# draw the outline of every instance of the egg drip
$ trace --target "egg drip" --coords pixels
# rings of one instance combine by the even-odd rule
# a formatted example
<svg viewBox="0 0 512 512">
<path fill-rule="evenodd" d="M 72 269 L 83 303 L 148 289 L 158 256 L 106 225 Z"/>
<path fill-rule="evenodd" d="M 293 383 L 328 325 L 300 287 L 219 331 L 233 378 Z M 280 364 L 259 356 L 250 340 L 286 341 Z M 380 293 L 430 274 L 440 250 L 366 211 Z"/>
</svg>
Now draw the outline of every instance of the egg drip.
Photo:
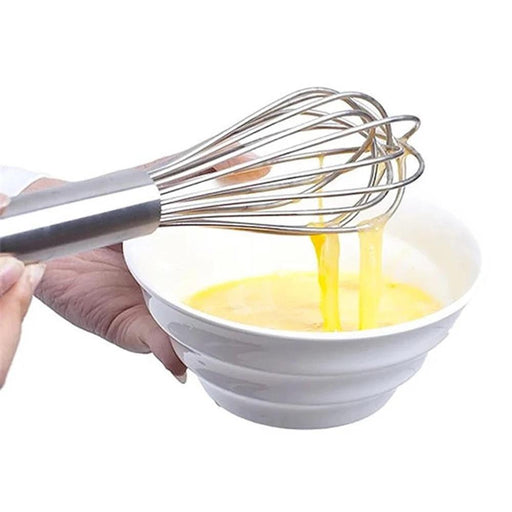
<svg viewBox="0 0 512 512">
<path fill-rule="evenodd" d="M 340 274 L 340 238 L 337 233 L 310 235 L 317 259 L 317 272 L 282 272 L 227 282 L 210 287 L 195 294 L 187 301 L 188 305 L 205 313 L 236 322 L 256 326 L 283 330 L 306 331 L 350 331 L 376 328 L 410 321 L 437 311 L 442 306 L 437 300 L 418 287 L 384 278 L 382 267 L 383 235 L 387 217 L 381 216 L 360 224 L 358 229 L 359 245 L 359 274 Z M 324 224 L 321 217 L 317 224 Z M 323 167 L 323 156 L 319 165 Z M 323 206 L 320 199 L 319 210 Z"/>
</svg>

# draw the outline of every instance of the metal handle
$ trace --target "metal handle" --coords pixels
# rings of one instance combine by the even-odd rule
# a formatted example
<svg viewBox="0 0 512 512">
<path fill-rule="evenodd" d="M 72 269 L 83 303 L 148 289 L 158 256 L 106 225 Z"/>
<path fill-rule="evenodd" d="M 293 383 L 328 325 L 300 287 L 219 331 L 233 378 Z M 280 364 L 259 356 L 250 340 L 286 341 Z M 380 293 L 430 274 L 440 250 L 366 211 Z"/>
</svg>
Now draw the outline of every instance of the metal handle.
<svg viewBox="0 0 512 512">
<path fill-rule="evenodd" d="M 159 190 L 148 174 L 139 170 L 130 169 L 113 173 L 86 181 L 72 183 L 15 197 L 0 218 L 0 253 L 9 253 L 28 263 L 38 262 L 113 244 L 153 232 L 159 225 L 161 208 Z"/>
</svg>

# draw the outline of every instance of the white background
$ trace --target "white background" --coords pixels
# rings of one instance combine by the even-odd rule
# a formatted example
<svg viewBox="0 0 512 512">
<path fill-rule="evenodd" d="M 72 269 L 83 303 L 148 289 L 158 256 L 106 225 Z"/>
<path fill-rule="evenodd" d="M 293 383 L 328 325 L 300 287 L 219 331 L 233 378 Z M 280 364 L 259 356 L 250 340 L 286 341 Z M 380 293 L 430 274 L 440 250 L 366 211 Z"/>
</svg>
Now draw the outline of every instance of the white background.
<svg viewBox="0 0 512 512">
<path fill-rule="evenodd" d="M 471 227 L 481 243 L 486 268 L 476 294 L 447 339 L 430 354 L 422 370 L 377 414 L 352 425 L 323 431 L 290 431 L 251 424 L 215 406 L 192 375 L 183 387 L 152 357 L 127 353 L 71 326 L 40 304 L 34 303 L 25 324 L 22 341 L 5 389 L 0 392 L 0 511 L 25 511 L 296 510 L 402 511 L 511 510 L 511 398 L 512 388 L 510 230 L 511 209 L 510 180 L 510 67 L 512 48 L 506 2 L 321 2 L 196 2 L 146 1 L 31 2 L 18 0 L 0 3 L 0 162 L 75 180 L 141 163 L 177 151 L 213 133 L 269 101 L 303 86 L 319 85 L 344 90 L 362 90 L 376 96 L 392 114 L 414 113 L 424 122 L 414 142 L 427 161 L 427 171 L 415 190 L 457 213 Z"/>
</svg>

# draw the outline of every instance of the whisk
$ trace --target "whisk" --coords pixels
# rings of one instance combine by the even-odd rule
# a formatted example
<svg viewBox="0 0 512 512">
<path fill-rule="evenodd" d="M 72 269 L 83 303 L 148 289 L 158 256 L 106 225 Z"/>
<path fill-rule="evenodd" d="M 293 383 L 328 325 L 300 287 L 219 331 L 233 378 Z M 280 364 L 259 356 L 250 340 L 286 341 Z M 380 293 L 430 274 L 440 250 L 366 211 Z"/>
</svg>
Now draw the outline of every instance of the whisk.
<svg viewBox="0 0 512 512">
<path fill-rule="evenodd" d="M 419 118 L 411 115 L 388 116 L 381 104 L 369 95 L 358 92 L 341 92 L 326 88 L 308 88 L 290 94 L 272 103 L 231 127 L 177 155 L 147 165 L 16 197 L 0 219 L 0 252 L 10 253 L 27 262 L 41 261 L 116 243 L 153 232 L 158 226 L 208 226 L 292 235 L 356 231 L 375 217 L 391 216 L 400 203 L 405 187 L 422 175 L 424 164 L 422 157 L 407 141 L 420 126 Z M 398 137 L 392 130 L 404 122 L 407 130 Z M 412 171 L 408 170 L 409 156 L 415 162 Z"/>
</svg>

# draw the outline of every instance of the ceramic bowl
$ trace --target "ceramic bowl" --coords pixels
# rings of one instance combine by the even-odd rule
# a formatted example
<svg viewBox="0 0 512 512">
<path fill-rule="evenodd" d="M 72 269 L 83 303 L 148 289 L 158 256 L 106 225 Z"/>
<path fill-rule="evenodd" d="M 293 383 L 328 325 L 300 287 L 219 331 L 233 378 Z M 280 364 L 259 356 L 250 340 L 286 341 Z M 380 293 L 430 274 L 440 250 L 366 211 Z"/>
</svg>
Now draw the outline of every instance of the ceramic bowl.
<svg viewBox="0 0 512 512">
<path fill-rule="evenodd" d="M 183 300 L 203 288 L 220 282 L 279 271 L 316 270 L 316 261 L 311 243 L 307 237 L 279 236 L 206 228 L 167 228 L 124 244 L 127 264 L 142 288 L 149 311 L 162 328 L 172 337 L 174 350 L 191 371 L 196 374 L 207 393 L 218 405 L 239 416 L 262 424 L 292 428 L 321 428 L 347 424 L 371 415 L 386 403 L 398 387 L 412 377 L 421 367 L 429 351 L 444 339 L 470 296 L 480 269 L 480 253 L 476 242 L 466 227 L 450 213 L 406 194 L 402 205 L 386 227 L 384 246 L 384 274 L 396 280 L 419 286 L 443 302 L 443 309 L 422 318 L 393 326 L 362 331 L 331 333 L 313 333 L 275 330 L 248 326 L 204 314 L 187 306 Z M 349 234 L 342 237 L 340 267 L 345 271 L 358 271 L 358 236 Z"/>
</svg>

